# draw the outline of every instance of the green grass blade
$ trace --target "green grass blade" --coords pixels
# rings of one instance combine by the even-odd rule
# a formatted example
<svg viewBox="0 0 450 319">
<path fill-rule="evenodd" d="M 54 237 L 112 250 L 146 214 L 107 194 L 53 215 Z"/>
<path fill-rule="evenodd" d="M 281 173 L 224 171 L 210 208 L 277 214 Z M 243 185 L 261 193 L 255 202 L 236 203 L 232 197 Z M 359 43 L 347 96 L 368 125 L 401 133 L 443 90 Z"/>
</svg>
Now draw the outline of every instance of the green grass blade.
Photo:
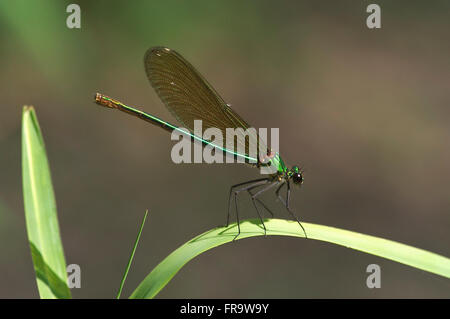
<svg viewBox="0 0 450 319">
<path fill-rule="evenodd" d="M 389 240 L 336 228 L 308 223 L 302 223 L 306 230 L 309 239 L 325 241 L 382 257 L 439 275 L 450 278 L 450 259 L 427 251 Z M 216 228 L 200 235 L 189 241 L 174 251 L 159 264 L 154 269 L 141 283 L 129 298 L 153 298 L 187 262 L 203 252 L 218 246 L 232 241 L 237 232 L 236 223 L 227 227 Z M 267 229 L 267 235 L 276 235 L 298 237 L 305 237 L 297 222 L 278 219 L 270 219 L 265 221 Z M 241 235 L 235 240 L 258 236 L 263 236 L 264 232 L 258 220 L 247 220 L 241 223 Z"/>
<path fill-rule="evenodd" d="M 148 210 L 147 210 L 142 221 L 138 234 L 133 247 L 132 252 L 125 270 L 119 289 L 116 299 L 120 299 L 120 297 L 124 284 L 130 268 L 131 266 L 132 261 L 134 257 L 137 246 L 139 242 L 142 231 L 148 214 Z"/>
<path fill-rule="evenodd" d="M 22 171 L 24 204 L 27 230 L 40 298 L 71 298 L 71 294 L 67 284 L 67 277 L 66 266 L 58 224 L 56 206 L 48 162 L 46 155 L 44 142 L 35 112 L 33 107 L 24 106 L 22 117 Z"/>
</svg>

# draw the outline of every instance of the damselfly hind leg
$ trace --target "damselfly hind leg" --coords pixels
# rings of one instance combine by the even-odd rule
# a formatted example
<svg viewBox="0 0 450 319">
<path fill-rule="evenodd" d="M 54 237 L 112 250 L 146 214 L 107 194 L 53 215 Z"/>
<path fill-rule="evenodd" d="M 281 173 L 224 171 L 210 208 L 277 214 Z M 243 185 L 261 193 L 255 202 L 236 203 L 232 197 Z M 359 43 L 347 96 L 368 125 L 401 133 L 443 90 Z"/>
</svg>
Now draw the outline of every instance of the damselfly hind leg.
<svg viewBox="0 0 450 319">
<path fill-rule="evenodd" d="M 234 194 L 235 207 L 236 215 L 236 220 L 238 228 L 238 234 L 234 237 L 233 242 L 240 234 L 240 224 L 238 206 L 237 198 L 239 193 L 243 191 L 247 191 L 256 187 L 264 185 L 270 182 L 270 179 L 264 178 L 258 179 L 249 181 L 241 183 L 231 186 L 229 194 L 228 205 L 228 210 L 226 227 L 230 226 L 229 225 L 231 208 L 231 198 Z M 257 211 L 261 221 L 262 219 L 258 211 Z M 263 222 L 264 228 L 265 230 L 265 226 Z"/>
</svg>

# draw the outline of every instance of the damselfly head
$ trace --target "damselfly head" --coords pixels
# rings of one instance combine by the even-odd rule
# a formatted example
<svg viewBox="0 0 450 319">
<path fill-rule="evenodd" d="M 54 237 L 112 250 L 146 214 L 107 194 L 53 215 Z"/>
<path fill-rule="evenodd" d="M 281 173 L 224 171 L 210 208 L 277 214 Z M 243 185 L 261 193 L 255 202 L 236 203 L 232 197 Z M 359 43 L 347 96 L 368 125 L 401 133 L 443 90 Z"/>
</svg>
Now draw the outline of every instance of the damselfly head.
<svg viewBox="0 0 450 319">
<path fill-rule="evenodd" d="M 293 183 L 296 185 L 301 186 L 304 180 L 303 174 L 302 170 L 297 167 L 298 166 L 293 166 L 288 172 L 288 177 L 291 178 L 292 178 Z"/>
</svg>

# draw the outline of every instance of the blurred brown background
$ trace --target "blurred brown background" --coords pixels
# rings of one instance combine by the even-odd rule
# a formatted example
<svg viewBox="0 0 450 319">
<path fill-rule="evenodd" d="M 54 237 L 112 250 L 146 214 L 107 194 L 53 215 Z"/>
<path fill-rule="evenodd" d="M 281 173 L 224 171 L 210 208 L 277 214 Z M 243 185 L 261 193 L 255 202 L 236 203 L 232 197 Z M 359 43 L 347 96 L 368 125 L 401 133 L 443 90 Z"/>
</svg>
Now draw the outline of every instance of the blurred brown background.
<svg viewBox="0 0 450 319">
<path fill-rule="evenodd" d="M 382 29 L 370 30 L 365 26 L 367 1 L 127 1 L 76 1 L 81 7 L 81 30 L 66 28 L 66 7 L 72 1 L 0 1 L 0 298 L 37 298 L 38 294 L 25 229 L 21 183 L 21 106 L 34 104 L 44 134 L 57 200 L 60 225 L 67 263 L 80 264 L 82 272 L 82 289 L 71 289 L 75 298 L 110 298 L 115 296 L 143 213 L 147 208 L 151 211 L 123 295 L 128 296 L 153 267 L 177 247 L 198 234 L 225 222 L 228 189 L 232 184 L 258 177 L 258 172 L 243 165 L 172 164 L 169 154 L 173 143 L 166 132 L 118 112 L 105 110 L 93 104 L 93 94 L 99 91 L 173 122 L 172 118 L 149 85 L 143 67 L 143 55 L 150 46 L 165 45 L 182 53 L 211 83 L 235 110 L 256 127 L 280 127 L 282 157 L 291 165 L 300 164 L 306 168 L 304 187 L 294 193 L 293 206 L 304 221 L 334 226 L 395 240 L 449 256 L 450 196 L 450 58 L 450 2 L 375 1 L 382 9 Z M 186 265 L 157 297 L 164 298 L 333 298 L 450 297 L 450 280 L 373 256 L 318 241 L 274 237 L 243 240 L 211 250 Z M 382 266 L 381 289 L 367 289 L 365 267 L 373 262 Z M 283 218 L 289 217 L 271 193 L 264 200 Z M 243 219 L 257 216 L 247 199 L 241 200 Z"/>
</svg>

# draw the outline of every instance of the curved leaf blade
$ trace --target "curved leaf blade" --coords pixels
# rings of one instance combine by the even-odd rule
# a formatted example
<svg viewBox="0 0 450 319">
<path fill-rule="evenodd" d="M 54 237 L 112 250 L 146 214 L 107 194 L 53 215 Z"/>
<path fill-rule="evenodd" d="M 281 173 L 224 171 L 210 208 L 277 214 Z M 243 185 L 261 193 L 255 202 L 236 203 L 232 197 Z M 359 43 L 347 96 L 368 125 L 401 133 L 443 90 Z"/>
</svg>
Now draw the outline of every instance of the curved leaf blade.
<svg viewBox="0 0 450 319">
<path fill-rule="evenodd" d="M 446 277 L 450 279 L 450 259 L 427 251 L 393 241 L 332 227 L 308 223 L 302 223 L 306 230 L 309 239 L 321 240 L 389 259 L 394 261 Z M 236 223 L 226 227 L 221 227 L 206 232 L 189 241 L 174 251 L 152 270 L 131 295 L 130 298 L 153 298 L 175 275 L 187 262 L 203 252 L 218 246 L 232 241 L 237 232 Z M 274 235 L 298 237 L 305 237 L 297 222 L 278 219 L 270 219 L 264 221 L 267 228 L 267 235 Z M 264 232 L 258 220 L 247 220 L 241 223 L 241 235 L 235 240 L 258 236 L 264 236 Z"/>
</svg>

